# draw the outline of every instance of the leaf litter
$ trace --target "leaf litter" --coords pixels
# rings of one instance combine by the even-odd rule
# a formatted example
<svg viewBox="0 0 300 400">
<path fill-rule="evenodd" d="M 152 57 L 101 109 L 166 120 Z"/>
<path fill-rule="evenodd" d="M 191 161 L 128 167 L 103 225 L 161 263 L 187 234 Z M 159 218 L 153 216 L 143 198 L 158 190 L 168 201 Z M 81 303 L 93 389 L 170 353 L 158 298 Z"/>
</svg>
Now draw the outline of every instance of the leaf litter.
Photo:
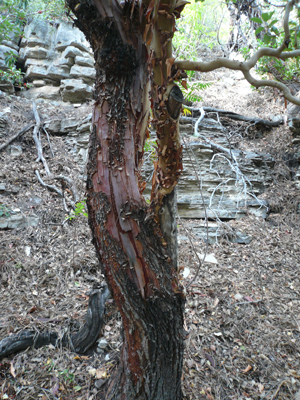
<svg viewBox="0 0 300 400">
<path fill-rule="evenodd" d="M 270 172 L 276 182 L 271 183 L 264 195 L 271 203 L 271 213 L 265 221 L 251 214 L 240 220 L 225 222 L 231 229 L 242 231 L 253 239 L 249 244 L 232 243 L 222 238 L 217 244 L 208 245 L 208 253 L 213 261 L 202 264 L 197 278 L 187 290 L 185 317 L 186 344 L 182 380 L 185 400 L 216 399 L 223 400 L 298 399 L 300 391 L 300 291 L 299 272 L 300 266 L 299 191 L 293 179 L 293 172 L 286 162 L 286 154 L 292 154 L 291 139 L 287 127 L 275 128 L 261 138 L 247 137 L 239 146 L 254 146 L 260 151 L 270 152 L 276 159 L 275 168 Z M 61 199 L 41 186 L 34 174 L 36 153 L 31 135 L 28 131 L 19 141 L 23 152 L 17 159 L 4 152 L 0 152 L 1 168 L 1 180 L 20 189 L 17 193 L 1 196 L 1 201 L 10 210 L 21 209 L 25 216 L 35 213 L 41 220 L 37 227 L 0 231 L 0 340 L 24 329 L 43 331 L 55 330 L 61 335 L 77 330 L 84 318 L 88 301 L 88 293 L 94 281 L 103 281 L 93 246 L 87 220 L 83 215 L 63 224 L 66 216 Z M 101 399 L 101 389 L 112 372 L 121 350 L 120 328 L 121 320 L 111 300 L 108 303 L 107 320 L 97 350 L 82 357 L 65 349 L 56 349 L 52 346 L 36 349 L 29 349 L 0 361 L 0 393 L 2 399 Z M 75 181 L 82 199 L 85 191 L 82 181 L 82 172 L 74 160 L 73 154 L 63 137 L 51 136 L 51 142 L 55 157 L 51 159 L 49 145 L 43 140 L 43 148 L 51 169 L 68 175 Z M 31 104 L 13 97 L 10 101 L 1 99 L 1 106 L 12 108 L 13 133 L 32 120 Z M 186 286 L 198 269 L 198 260 L 187 240 L 179 240 L 179 266 L 186 271 L 182 283 Z M 72 107 L 50 107 L 42 104 L 38 107 L 42 118 L 51 117 L 86 116 L 90 110 L 89 104 L 76 110 Z M 206 244 L 195 236 L 194 243 L 197 252 L 204 255 Z M 179 235 L 186 234 L 179 221 Z M 186 221 L 187 225 L 193 225 L 196 221 Z"/>
</svg>

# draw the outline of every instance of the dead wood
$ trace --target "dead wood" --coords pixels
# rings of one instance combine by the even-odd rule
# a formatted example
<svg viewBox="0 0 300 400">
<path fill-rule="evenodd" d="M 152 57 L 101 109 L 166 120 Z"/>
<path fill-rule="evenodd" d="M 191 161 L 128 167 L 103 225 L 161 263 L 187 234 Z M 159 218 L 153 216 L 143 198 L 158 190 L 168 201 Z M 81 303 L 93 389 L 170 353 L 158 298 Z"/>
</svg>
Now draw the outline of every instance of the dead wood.
<svg viewBox="0 0 300 400">
<path fill-rule="evenodd" d="M 52 192 L 56 192 L 58 195 L 58 196 L 63 198 L 64 196 L 62 191 L 61 191 L 53 185 L 46 184 L 42 179 L 40 176 L 39 172 L 36 170 L 35 169 L 35 173 L 38 179 L 38 180 L 42 186 L 47 188 L 48 190 Z"/>
<path fill-rule="evenodd" d="M 55 179 L 59 180 L 65 184 L 66 183 L 68 184 L 71 191 L 73 195 L 74 201 L 73 207 L 74 205 L 75 207 L 75 203 L 77 203 L 79 201 L 79 197 L 77 189 L 75 184 L 73 180 L 70 178 L 63 175 L 56 175 L 58 176 L 53 176 L 53 179 Z"/>
<path fill-rule="evenodd" d="M 89 294 L 89 302 L 85 322 L 77 334 L 65 335 L 61 338 L 60 338 L 57 332 L 39 332 L 31 330 L 23 331 L 15 335 L 10 336 L 0 341 L 0 359 L 1 359 L 11 354 L 25 350 L 29 347 L 39 348 L 51 344 L 56 347 L 63 347 L 68 348 L 77 353 L 82 354 L 86 353 L 95 343 L 99 336 L 104 323 L 103 316 L 105 312 L 105 303 L 109 296 L 109 291 L 106 285 L 100 286 L 96 284 Z"/>
<path fill-rule="evenodd" d="M 283 124 L 285 120 L 281 119 L 278 121 L 270 121 L 263 119 L 255 117 L 249 117 L 245 116 L 232 112 L 218 109 L 210 107 L 202 107 L 203 111 L 207 112 L 207 113 L 211 112 L 212 113 L 222 114 L 223 117 L 226 117 L 235 120 L 252 123 L 252 124 L 270 128 L 271 127 L 276 127 Z M 182 116 L 179 120 L 184 123 L 189 123 L 193 121 L 195 117 L 197 117 L 196 118 L 200 116 L 200 111 L 198 108 L 186 107 L 189 109 L 194 112 L 192 117 L 186 117 Z"/>
<path fill-rule="evenodd" d="M 50 140 L 49 134 L 45 127 L 43 126 L 42 128 L 45 133 L 47 137 L 48 142 L 52 157 L 54 157 L 54 155 L 52 147 Z"/>
<path fill-rule="evenodd" d="M 14 135 L 11 137 L 4 143 L 0 146 L 0 151 L 4 149 L 15 140 L 19 137 L 26 133 L 29 130 L 34 126 L 34 124 L 31 124 L 27 125 Z"/>
<path fill-rule="evenodd" d="M 33 133 L 33 138 L 35 142 L 37 149 L 38 157 L 36 161 L 37 162 L 41 160 L 43 164 L 45 169 L 48 176 L 51 176 L 51 174 L 47 163 L 43 155 L 43 152 L 41 142 L 37 135 L 39 131 L 41 124 L 40 118 L 38 113 L 37 110 L 35 102 L 33 100 L 32 107 L 33 111 L 36 122 Z"/>
</svg>

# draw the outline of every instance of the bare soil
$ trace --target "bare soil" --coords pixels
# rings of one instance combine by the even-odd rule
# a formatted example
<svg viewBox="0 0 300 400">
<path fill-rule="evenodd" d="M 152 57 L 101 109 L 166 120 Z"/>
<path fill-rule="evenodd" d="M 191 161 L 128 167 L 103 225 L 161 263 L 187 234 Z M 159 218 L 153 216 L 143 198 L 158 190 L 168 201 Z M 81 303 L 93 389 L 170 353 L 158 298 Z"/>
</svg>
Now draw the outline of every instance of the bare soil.
<svg viewBox="0 0 300 400">
<path fill-rule="evenodd" d="M 239 220 L 223 223 L 222 229 L 230 231 L 238 230 L 252 237 L 248 245 L 228 242 L 225 237 L 218 244 L 210 245 L 194 237 L 190 227 L 198 221 L 179 221 L 179 264 L 182 271 L 191 271 L 181 282 L 186 288 L 185 329 L 187 333 L 184 367 L 182 378 L 185 400 L 300 399 L 300 274 L 299 190 L 293 180 L 297 164 L 289 130 L 285 125 L 257 136 L 255 133 L 242 138 L 237 144 L 240 148 L 255 148 L 259 151 L 271 153 L 277 163 L 271 173 L 273 182 L 264 195 L 271 203 L 271 212 L 266 221 L 252 215 Z M 62 335 L 77 329 L 83 321 L 92 284 L 103 279 L 96 258 L 86 217 L 81 215 L 67 223 L 62 199 L 39 184 L 33 170 L 38 169 L 45 180 L 43 165 L 36 162 L 36 151 L 30 130 L 16 143 L 22 146 L 22 154 L 14 158 L 5 151 L 0 152 L 0 179 L 9 187 L 17 187 L 20 191 L 1 196 L 1 204 L 11 211 L 19 209 L 27 216 L 35 213 L 41 220 L 37 227 L 0 231 L 0 340 L 24 329 L 55 330 Z M 101 399 L 99 393 L 116 364 L 121 345 L 120 332 L 121 320 L 112 303 L 109 303 L 106 323 L 102 336 L 108 343 L 106 349 L 81 357 L 70 351 L 49 346 L 41 349 L 30 349 L 0 361 L 0 399 L 90 399 Z M 214 85 L 203 93 L 204 105 L 233 111 L 249 116 L 269 117 L 286 113 L 280 99 L 270 92 L 251 91 L 245 81 L 235 78 L 232 72 L 219 71 L 207 78 L 216 81 Z M 69 176 L 76 182 L 81 198 L 84 198 L 84 185 L 80 170 L 64 137 L 51 136 L 54 155 L 52 159 L 46 138 L 42 137 L 43 149 L 52 172 Z M 33 119 L 31 104 L 23 99 L 1 97 L 0 108 L 11 107 L 11 124 L 6 136 L 1 138 L 1 143 Z M 43 104 L 37 107 L 42 119 L 75 115 L 84 118 L 91 110 L 92 105 L 56 107 Z M 200 265 L 194 250 L 201 254 L 208 253 L 207 261 Z M 71 198 L 71 192 L 66 191 L 66 204 Z M 189 235 L 192 242 L 183 238 Z M 195 280 L 188 286 L 195 274 Z"/>
</svg>

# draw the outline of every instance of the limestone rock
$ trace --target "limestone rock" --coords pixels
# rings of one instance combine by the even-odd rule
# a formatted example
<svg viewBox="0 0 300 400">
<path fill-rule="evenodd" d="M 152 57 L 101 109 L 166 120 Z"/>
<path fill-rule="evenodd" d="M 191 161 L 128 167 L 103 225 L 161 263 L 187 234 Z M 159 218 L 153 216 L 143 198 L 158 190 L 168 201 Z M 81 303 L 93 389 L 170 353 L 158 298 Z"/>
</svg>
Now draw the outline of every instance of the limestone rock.
<svg viewBox="0 0 300 400">
<path fill-rule="evenodd" d="M 70 75 L 75 78 L 90 82 L 90 81 L 95 79 L 96 75 L 96 72 L 94 68 L 88 67 L 83 67 L 75 64 L 71 69 L 70 71 Z"/>
<path fill-rule="evenodd" d="M 81 80 L 71 79 L 68 79 L 61 81 L 61 96 L 63 100 L 64 101 L 68 101 L 74 103 L 80 103 L 92 98 L 92 87 L 86 84 L 80 79 Z"/>
<path fill-rule="evenodd" d="M 90 57 L 86 57 L 76 56 L 75 59 L 75 63 L 81 66 L 84 66 L 94 68 L 94 59 Z"/>
<path fill-rule="evenodd" d="M 30 226 L 37 226 L 39 221 L 39 217 L 35 215 L 32 214 L 28 216 L 26 216 L 20 211 L 12 211 L 14 212 L 10 212 L 8 216 L 4 215 L 3 214 L 0 218 L 0 229 L 11 229 L 24 228 Z"/>
<path fill-rule="evenodd" d="M 44 86 L 40 87 L 37 87 L 32 89 L 28 91 L 22 92 L 23 96 L 29 99 L 38 99 L 57 100 L 61 100 L 60 92 L 60 88 L 59 87 L 49 86 Z"/>
<path fill-rule="evenodd" d="M 81 51 L 76 47 L 72 46 L 68 46 L 62 53 L 62 57 L 67 58 L 75 58 L 77 56 L 82 57 L 82 51 Z"/>
<path fill-rule="evenodd" d="M 48 50 L 42 47 L 37 46 L 35 47 L 27 47 L 24 52 L 24 56 L 22 56 L 26 59 L 30 58 L 35 59 L 46 59 Z"/>
</svg>

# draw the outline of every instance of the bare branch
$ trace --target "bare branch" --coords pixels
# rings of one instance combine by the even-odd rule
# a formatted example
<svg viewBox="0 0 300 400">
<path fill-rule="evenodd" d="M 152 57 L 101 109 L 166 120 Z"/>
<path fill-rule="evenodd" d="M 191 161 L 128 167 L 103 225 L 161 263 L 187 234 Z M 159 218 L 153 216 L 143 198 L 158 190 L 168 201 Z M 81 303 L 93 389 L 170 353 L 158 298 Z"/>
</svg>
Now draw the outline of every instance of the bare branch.
<svg viewBox="0 0 300 400">
<path fill-rule="evenodd" d="M 34 126 L 33 124 L 30 124 L 21 129 L 21 130 L 11 137 L 4 143 L 0 146 L 0 151 L 7 147 L 7 146 L 19 137 L 21 136 Z"/>
<path fill-rule="evenodd" d="M 251 75 L 249 71 L 243 71 L 243 73 L 246 79 L 249 83 L 257 88 L 265 86 L 268 86 L 276 88 L 282 91 L 285 98 L 289 101 L 297 105 L 300 105 L 300 99 L 292 95 L 288 87 L 284 84 L 280 82 L 272 80 L 258 80 L 256 79 Z"/>
<path fill-rule="evenodd" d="M 39 131 L 41 124 L 40 118 L 37 110 L 35 102 L 33 101 L 32 105 L 34 116 L 36 121 L 36 125 L 34 128 L 33 134 L 33 138 L 37 148 L 38 157 L 36 161 L 37 162 L 41 160 L 43 164 L 45 169 L 48 176 L 51 176 L 51 174 L 47 163 L 44 157 L 41 142 L 38 136 Z"/>
<path fill-rule="evenodd" d="M 290 13 L 295 4 L 298 4 L 299 0 L 292 0 L 287 3 L 283 22 L 284 33 L 285 35 L 282 43 L 277 49 L 264 47 L 255 52 L 249 60 L 243 62 L 235 60 L 231 60 L 224 58 L 218 58 L 210 62 L 192 61 L 185 60 L 183 61 L 174 61 L 178 69 L 199 71 L 202 72 L 207 72 L 224 67 L 229 69 L 242 71 L 247 81 L 251 84 L 256 87 L 269 86 L 277 88 L 283 92 L 285 98 L 289 101 L 300 106 L 300 99 L 293 96 L 288 88 L 285 84 L 276 81 L 268 80 L 257 80 L 253 78 L 249 71 L 255 66 L 259 59 L 265 56 L 278 58 L 283 60 L 300 56 L 300 50 L 296 50 L 288 52 L 283 51 L 288 48 L 290 41 L 289 19 Z"/>
</svg>

